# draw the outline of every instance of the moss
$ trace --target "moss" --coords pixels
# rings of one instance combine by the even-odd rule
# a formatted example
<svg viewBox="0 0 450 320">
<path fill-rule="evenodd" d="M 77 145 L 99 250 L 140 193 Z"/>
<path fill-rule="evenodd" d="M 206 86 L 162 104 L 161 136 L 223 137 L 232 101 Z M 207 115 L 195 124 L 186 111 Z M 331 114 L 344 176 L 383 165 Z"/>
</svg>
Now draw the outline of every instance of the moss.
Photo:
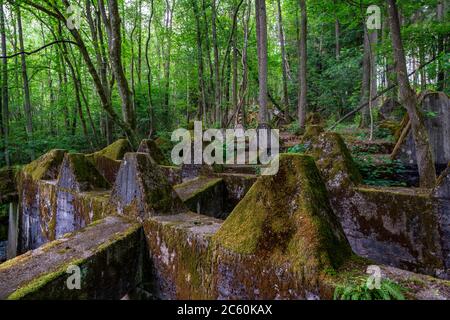
<svg viewBox="0 0 450 320">
<path fill-rule="evenodd" d="M 127 238 L 131 235 L 136 232 L 142 227 L 141 224 L 134 223 L 131 227 L 126 230 L 125 231 L 116 233 L 115 235 L 110 238 L 107 242 L 103 243 L 100 245 L 95 249 L 95 253 L 99 253 L 104 251 L 111 247 L 114 244 Z M 92 227 L 96 225 L 95 224 L 92 224 L 88 227 Z"/>
<path fill-rule="evenodd" d="M 339 266 L 351 252 L 350 248 L 341 228 L 329 205 L 327 192 L 312 158 L 307 156 L 282 154 L 280 158 L 280 169 L 277 175 L 260 177 L 244 198 L 233 211 L 213 238 L 214 242 L 233 252 L 246 255 L 266 256 L 277 264 L 286 263 L 291 264 L 294 270 L 323 268 Z"/>
<path fill-rule="evenodd" d="M 22 286 L 14 292 L 9 296 L 8 296 L 7 300 L 17 300 L 26 299 L 30 295 L 36 292 L 44 287 L 49 283 L 53 281 L 66 274 L 67 268 L 72 265 L 80 266 L 85 260 L 83 259 L 75 259 L 70 262 L 52 272 L 49 272 L 39 277 L 34 279 L 28 283 Z"/>
<path fill-rule="evenodd" d="M 201 177 L 188 181 L 173 187 L 177 191 L 183 189 L 187 190 L 187 196 L 183 198 L 184 203 L 192 199 L 196 198 L 203 193 L 208 191 L 209 189 L 214 187 L 218 184 L 223 182 L 222 178 L 205 179 Z M 206 183 L 202 183 L 200 184 L 195 182 L 205 181 L 206 179 Z"/>
<path fill-rule="evenodd" d="M 60 166 L 62 162 L 67 151 L 65 150 L 54 149 L 45 154 L 36 160 L 23 167 L 22 172 L 29 177 L 31 177 L 34 181 L 41 180 L 53 180 L 57 178 Z"/>
<path fill-rule="evenodd" d="M 88 155 L 88 157 L 92 157 L 103 156 L 113 160 L 122 160 L 124 156 L 127 152 L 133 152 L 132 148 L 128 140 L 126 139 L 120 139 L 103 149 L 99 151 L 92 154 Z"/>
<path fill-rule="evenodd" d="M 362 182 L 362 177 L 343 139 L 338 133 L 332 132 L 325 132 L 318 137 L 313 143 L 311 151 L 307 153 L 311 155 L 316 159 L 318 166 L 326 181 L 326 182 L 331 181 L 342 175 L 340 182 L 345 185 L 344 179 L 348 178 L 353 183 L 357 185 Z"/>
<path fill-rule="evenodd" d="M 101 188 L 106 189 L 110 187 L 109 183 L 105 179 L 98 171 L 94 166 L 87 158 L 84 154 L 67 154 L 64 160 L 64 167 L 69 167 L 74 176 L 74 178 L 80 187 L 80 191 L 95 190 L 93 189 Z M 68 188 L 75 187 L 73 186 L 68 186 L 71 182 L 68 177 L 60 176 L 59 179 L 58 186 Z"/>
<path fill-rule="evenodd" d="M 138 152 L 146 153 L 150 154 L 151 157 L 157 164 L 166 166 L 170 166 L 170 162 L 168 161 L 159 147 L 155 142 L 154 140 L 146 139 L 144 139 L 141 143 L 139 147 Z"/>
<path fill-rule="evenodd" d="M 304 135 L 302 137 L 302 143 L 306 143 L 317 137 L 324 131 L 324 127 L 321 125 L 307 125 L 306 128 Z"/>
</svg>

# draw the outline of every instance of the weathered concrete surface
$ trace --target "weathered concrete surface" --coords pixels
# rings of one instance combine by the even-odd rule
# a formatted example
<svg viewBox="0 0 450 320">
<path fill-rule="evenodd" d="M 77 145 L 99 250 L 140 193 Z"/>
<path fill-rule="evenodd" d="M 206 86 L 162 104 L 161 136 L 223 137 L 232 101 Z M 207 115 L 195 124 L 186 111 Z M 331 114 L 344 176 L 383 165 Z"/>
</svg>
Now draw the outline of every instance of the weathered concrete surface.
<svg viewBox="0 0 450 320">
<path fill-rule="evenodd" d="M 50 243 L 0 265 L 0 299 L 119 299 L 139 284 L 142 276 L 143 240 L 143 234 L 141 226 L 119 217 L 111 216 L 81 231 L 68 235 L 61 239 Z M 69 265 L 79 266 L 81 270 L 81 290 L 68 290 L 66 283 L 67 279 L 71 274 L 65 273 Z"/>
<path fill-rule="evenodd" d="M 91 161 L 97 170 L 104 178 L 111 185 L 113 185 L 116 179 L 117 174 L 120 167 L 121 161 L 117 160 L 114 160 L 104 156 L 100 155 L 95 155 L 97 156 L 87 156 L 88 160 Z"/>
<path fill-rule="evenodd" d="M 445 278 L 447 273 L 444 258 L 443 248 L 441 244 L 443 239 L 439 233 L 443 224 L 440 224 L 436 207 L 436 200 L 430 196 L 430 190 L 421 190 L 401 188 L 378 188 L 361 186 L 361 177 L 343 140 L 335 133 L 324 133 L 316 139 L 312 139 L 310 153 L 314 156 L 328 191 L 331 204 L 355 253 L 382 263 Z"/>
<path fill-rule="evenodd" d="M 448 97 L 445 93 L 439 92 L 434 93 L 428 93 L 423 97 L 422 108 L 425 120 L 424 121 L 429 134 L 429 138 L 433 154 L 433 158 L 438 168 L 445 168 L 450 161 L 450 102 Z M 417 162 L 414 139 L 413 140 L 412 132 L 411 131 L 403 142 L 396 158 L 400 160 L 407 165 L 413 166 L 417 166 Z"/>
<path fill-rule="evenodd" d="M 101 189 L 106 189 L 110 188 L 110 184 L 105 179 L 88 159 L 84 154 L 66 154 L 63 161 L 58 177 L 57 186 L 59 188 L 77 192 L 91 191 Z"/>
<path fill-rule="evenodd" d="M 174 188 L 181 199 L 192 212 L 218 218 L 222 217 L 224 213 L 224 184 L 222 178 L 204 177 L 201 176 L 197 178 L 175 186 Z"/>
<path fill-rule="evenodd" d="M 222 178 L 225 186 L 224 203 L 224 208 L 225 212 L 231 212 L 236 206 L 244 197 L 250 189 L 257 179 L 256 175 L 249 174 L 229 173 L 224 173 L 216 175 L 221 178 Z"/>
<path fill-rule="evenodd" d="M 341 211 L 340 217 L 348 238 L 355 252 L 362 256 L 371 258 L 377 262 L 436 276 L 442 277 L 446 274 L 442 249 L 438 217 L 436 213 L 434 200 L 429 195 L 428 190 L 420 190 L 401 188 L 391 188 L 357 187 L 353 195 L 342 200 L 342 206 L 348 208 L 346 212 Z"/>
<path fill-rule="evenodd" d="M 19 207 L 19 219 L 20 223 L 19 234 L 19 252 L 25 252 L 30 249 L 34 249 L 46 242 L 54 240 L 69 232 L 79 229 L 94 221 L 103 217 L 107 212 L 106 208 L 109 184 L 100 174 L 84 154 L 67 154 L 61 150 L 54 150 L 23 168 L 19 182 L 20 196 Z"/>
<path fill-rule="evenodd" d="M 27 250 L 34 249 L 47 242 L 57 239 L 67 233 L 72 232 L 108 215 L 111 211 L 108 205 L 110 192 L 106 191 L 97 191 L 79 192 L 58 187 L 56 181 L 41 181 L 32 182 L 33 189 L 35 193 L 25 199 L 20 204 L 20 223 L 19 236 L 20 244 L 19 248 L 20 252 L 26 252 Z"/>
<path fill-rule="evenodd" d="M 118 214 L 136 217 L 141 221 L 153 215 L 161 215 L 174 214 L 186 211 L 186 208 L 170 184 L 159 166 L 153 163 L 149 155 L 145 153 L 127 153 L 122 162 L 113 190 L 111 194 L 110 203 L 112 210 L 117 210 Z"/>
<path fill-rule="evenodd" d="M 219 298 L 243 299 L 242 298 L 292 299 L 324 296 L 329 288 L 320 280 L 325 270 L 338 269 L 345 260 L 351 256 L 351 250 L 343 231 L 329 204 L 325 187 L 313 159 L 306 156 L 281 154 L 280 159 L 280 171 L 274 176 L 261 176 L 247 194 L 229 216 L 212 240 L 218 245 L 219 265 L 217 284 Z"/>
<path fill-rule="evenodd" d="M 20 214 L 19 221 L 20 225 L 19 232 L 19 252 L 24 252 L 30 249 L 36 248 L 47 241 L 52 240 L 44 237 L 45 230 L 54 229 L 54 222 L 51 226 L 50 221 L 54 221 L 53 217 L 55 217 L 52 205 L 56 200 L 55 184 L 66 152 L 65 150 L 52 150 L 24 167 L 20 172 L 19 197 Z M 46 209 L 44 209 L 41 216 L 41 205 L 45 205 Z"/>
<path fill-rule="evenodd" d="M 137 152 L 141 153 L 145 153 L 149 154 L 152 159 L 158 164 L 164 166 L 170 166 L 170 162 L 168 161 L 154 140 L 147 139 L 143 139 L 140 145 Z"/>
<path fill-rule="evenodd" d="M 446 270 L 446 278 L 450 280 L 450 163 L 449 166 L 442 174 L 438 180 L 438 183 L 436 187 L 433 191 L 432 195 L 437 201 L 436 207 L 439 225 L 439 229 L 441 237 L 441 242 L 443 253 L 444 262 Z"/>
<path fill-rule="evenodd" d="M 177 185 L 182 183 L 182 171 L 180 167 L 170 166 L 160 166 L 160 169 L 163 171 L 169 182 L 172 186 Z"/>
<path fill-rule="evenodd" d="M 125 154 L 129 152 L 133 152 L 133 150 L 128 140 L 124 139 L 119 139 L 110 145 L 99 151 L 89 155 L 86 156 L 88 157 L 92 157 L 103 156 L 113 160 L 121 160 L 124 158 Z"/>
<path fill-rule="evenodd" d="M 314 290 L 305 290 L 305 273 L 291 273 L 283 266 L 270 265 L 265 256 L 240 257 L 237 265 L 235 254 L 217 248 L 211 239 L 220 227 L 221 221 L 196 214 L 174 215 L 176 216 L 153 217 L 144 223 L 152 262 L 153 287 L 152 292 L 157 299 L 286 299 L 290 298 L 301 299 L 332 299 L 335 287 L 361 277 L 367 276 L 366 271 L 371 262 L 351 259 L 336 270 L 336 276 L 325 274 L 315 282 L 309 284 Z M 407 299 L 450 299 L 450 282 L 441 280 L 391 267 L 380 265 L 383 277 L 387 277 L 409 289 Z M 318 295 L 318 287 L 323 288 Z M 232 264 L 228 258 L 236 261 Z"/>
<path fill-rule="evenodd" d="M 144 228 L 151 257 L 153 284 L 152 292 L 158 299 L 216 299 L 212 284 L 213 276 L 213 259 L 211 255 L 209 246 L 211 237 L 219 228 L 223 221 L 206 216 L 189 213 L 169 216 L 154 216 L 144 221 Z"/>
</svg>

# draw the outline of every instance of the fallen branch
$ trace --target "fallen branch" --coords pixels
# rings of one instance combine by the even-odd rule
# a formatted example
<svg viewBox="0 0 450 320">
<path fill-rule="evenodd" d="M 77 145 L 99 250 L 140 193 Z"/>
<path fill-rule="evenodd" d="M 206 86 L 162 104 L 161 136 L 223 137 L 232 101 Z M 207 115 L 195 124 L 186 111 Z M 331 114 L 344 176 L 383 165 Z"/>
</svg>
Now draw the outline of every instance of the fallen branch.
<svg viewBox="0 0 450 320">
<path fill-rule="evenodd" d="M 362 109 L 367 106 L 372 102 L 376 100 L 383 95 L 389 91 L 397 87 L 399 83 L 396 83 L 386 88 L 379 93 L 374 97 L 367 102 L 361 105 L 357 108 L 353 110 L 345 115 L 340 119 L 333 124 L 328 130 L 332 130 L 333 129 L 340 123 L 347 119 L 351 116 L 355 114 Z M 422 65 L 418 68 L 409 74 L 408 73 L 408 77 L 412 76 L 413 75 L 418 71 L 422 69 L 433 62 L 438 59 L 438 56 L 434 57 L 434 58 Z"/>
</svg>

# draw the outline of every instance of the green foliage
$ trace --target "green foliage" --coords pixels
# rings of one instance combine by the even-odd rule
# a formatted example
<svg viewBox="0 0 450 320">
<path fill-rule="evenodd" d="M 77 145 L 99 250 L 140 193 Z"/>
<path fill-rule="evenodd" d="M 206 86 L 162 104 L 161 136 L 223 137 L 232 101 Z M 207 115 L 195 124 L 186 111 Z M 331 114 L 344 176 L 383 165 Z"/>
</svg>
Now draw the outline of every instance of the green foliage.
<svg viewBox="0 0 450 320">
<path fill-rule="evenodd" d="M 308 146 L 304 144 L 298 144 L 294 146 L 289 148 L 287 152 L 288 153 L 306 153 L 304 152 L 308 151 Z"/>
<path fill-rule="evenodd" d="M 406 291 L 402 286 L 388 279 L 384 279 L 381 281 L 380 288 L 369 289 L 367 285 L 367 279 L 362 279 L 356 283 L 351 284 L 344 286 L 340 286 L 335 289 L 334 296 L 334 300 L 405 300 L 404 292 Z"/>
<path fill-rule="evenodd" d="M 375 186 L 394 187 L 406 186 L 405 182 L 396 180 L 393 178 L 405 172 L 405 167 L 401 161 L 397 160 L 392 160 L 387 156 L 380 157 L 377 162 L 376 162 L 369 149 L 369 152 L 354 152 L 354 159 L 357 166 L 363 177 L 364 184 Z"/>
</svg>

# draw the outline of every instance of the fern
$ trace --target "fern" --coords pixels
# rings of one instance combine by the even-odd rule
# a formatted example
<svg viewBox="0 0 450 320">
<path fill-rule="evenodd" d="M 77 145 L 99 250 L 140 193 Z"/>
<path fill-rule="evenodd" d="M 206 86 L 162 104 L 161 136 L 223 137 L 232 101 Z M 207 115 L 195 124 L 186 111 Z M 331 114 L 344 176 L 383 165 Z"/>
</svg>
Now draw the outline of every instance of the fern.
<svg viewBox="0 0 450 320">
<path fill-rule="evenodd" d="M 402 286 L 388 279 L 381 280 L 381 285 L 379 289 L 369 289 L 366 284 L 366 281 L 362 281 L 359 283 L 354 284 L 350 284 L 346 286 L 340 286 L 335 289 L 333 299 L 336 300 L 405 300 L 404 292 L 405 290 Z"/>
</svg>

